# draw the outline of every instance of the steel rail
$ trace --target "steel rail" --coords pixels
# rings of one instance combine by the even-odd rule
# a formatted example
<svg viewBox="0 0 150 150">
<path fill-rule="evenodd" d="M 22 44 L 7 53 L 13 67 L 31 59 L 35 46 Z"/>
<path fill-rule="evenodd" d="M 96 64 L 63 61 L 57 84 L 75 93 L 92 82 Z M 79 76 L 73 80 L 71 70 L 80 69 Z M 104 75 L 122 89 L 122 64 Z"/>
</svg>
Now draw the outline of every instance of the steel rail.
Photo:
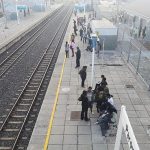
<svg viewBox="0 0 150 150">
<path fill-rule="evenodd" d="M 41 28 L 38 28 L 38 30 L 31 36 L 22 43 L 18 48 L 5 59 L 0 63 L 0 67 L 6 62 L 8 58 L 9 58 L 20 48 L 28 41 L 39 31 L 40 31 L 40 29 L 42 29 L 49 20 L 44 24 L 43 25 Z M 56 13 L 60 10 L 57 10 L 51 14 L 50 17 L 54 17 L 51 15 L 55 15 L 53 14 Z M 36 28 L 35 26 L 34 30 Z M 32 31 L 31 29 L 30 33 Z M 25 34 L 25 36 L 26 36 L 26 35 Z M 18 40 L 18 42 L 19 42 L 19 41 Z"/>
<path fill-rule="evenodd" d="M 7 122 L 9 118 L 13 112 L 13 111 L 21 98 L 21 97 L 24 93 L 27 87 L 35 74 L 37 70 L 42 62 L 42 61 L 44 58 L 45 56 L 46 58 L 46 53 L 47 53 L 54 40 L 57 36 L 57 34 L 58 34 L 61 27 L 61 25 L 67 17 L 69 15 L 66 15 L 59 27 L 52 40 L 51 40 L 49 45 L 48 46 L 48 47 L 43 55 L 40 60 L 34 71 L 29 79 L 26 84 L 23 90 L 19 96 L 13 107 L 10 112 L 5 121 L 3 124 L 2 128 L 1 126 L 1 131 L 3 130 L 4 126 Z M 24 117 L 24 121 L 20 130 L 14 144 L 13 149 L 14 149 L 19 137 L 22 130 L 24 126 L 25 122 L 26 122 L 28 117 L 33 105 L 38 94 L 38 90 L 39 91 L 44 79 L 49 67 L 50 67 L 51 64 L 54 56 L 56 52 L 57 48 L 59 45 L 59 43 L 62 38 L 62 36 L 61 36 L 53 53 L 50 61 L 48 65 L 41 81 L 37 91 L 34 97 L 31 105 L 25 118 Z M 67 23 L 66 23 L 64 28 L 63 31 L 62 35 L 63 35 L 65 30 L 68 23 L 68 20 Z"/>
<path fill-rule="evenodd" d="M 23 43 L 11 54 L 0 64 L 0 67 L 4 66 L 8 61 L 9 63 L 9 61 L 12 57 L 13 56 L 18 52 L 21 48 L 22 47 L 29 41 L 30 41 L 31 38 L 33 38 L 33 36 L 37 34 L 39 31 L 43 29 L 43 27 L 49 23 L 54 21 L 59 15 L 63 10 L 62 8 L 61 12 L 57 12 L 60 10 L 58 10 L 55 12 L 57 15 L 58 16 L 50 16 L 55 18 L 52 18 L 52 21 L 51 18 L 49 19 L 48 20 L 44 25 L 43 24 L 41 28 L 40 28 L 30 37 Z M 0 74 L 0 78 L 2 78 L 3 75 L 7 72 L 9 68 L 11 68 L 14 63 L 27 51 L 29 47 L 30 47 L 34 44 L 33 42 L 35 42 L 37 38 L 41 36 L 44 31 L 49 27 L 47 26 L 43 31 L 39 33 L 40 34 L 36 36 L 35 39 L 34 38 L 32 42 L 32 43 L 27 46 L 14 60 L 10 63 L 8 67 L 7 66 L 5 70 L 4 68 L 4 71 Z M 53 15 L 54 15 L 54 13 L 52 14 Z"/>
</svg>

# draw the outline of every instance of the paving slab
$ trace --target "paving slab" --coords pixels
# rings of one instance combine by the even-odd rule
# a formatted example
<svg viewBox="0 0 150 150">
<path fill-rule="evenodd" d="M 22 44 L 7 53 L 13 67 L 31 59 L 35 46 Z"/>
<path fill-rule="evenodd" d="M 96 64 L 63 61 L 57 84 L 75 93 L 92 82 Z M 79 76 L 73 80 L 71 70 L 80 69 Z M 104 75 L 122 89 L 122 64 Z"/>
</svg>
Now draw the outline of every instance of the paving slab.
<svg viewBox="0 0 150 150">
<path fill-rule="evenodd" d="M 55 135 L 59 134 L 57 135 L 60 135 L 64 134 L 64 126 L 53 126 L 52 129 L 51 134 Z"/>
<path fill-rule="evenodd" d="M 78 144 L 85 144 L 83 145 L 88 144 L 92 144 L 91 137 L 91 135 L 78 135 Z"/>
<path fill-rule="evenodd" d="M 63 145 L 63 150 L 77 150 L 77 144 L 75 145 Z M 79 150 L 79 149 L 78 148 L 78 150 Z"/>
<path fill-rule="evenodd" d="M 92 148 L 93 150 L 92 145 L 87 145 L 89 144 L 85 145 L 78 145 L 78 150 L 92 150 Z"/>
<path fill-rule="evenodd" d="M 107 150 L 108 148 L 107 144 L 94 144 L 93 146 L 93 150 Z"/>
<path fill-rule="evenodd" d="M 64 143 L 64 145 L 67 144 L 72 144 L 77 145 L 77 135 L 64 135 L 63 145 Z"/>
<path fill-rule="evenodd" d="M 63 144 L 63 135 L 51 135 L 51 137 L 49 141 L 49 144 L 53 144 L 54 145 L 59 144 Z"/>
<path fill-rule="evenodd" d="M 62 150 L 62 145 L 48 145 L 48 150 Z"/>
<path fill-rule="evenodd" d="M 73 135 L 77 134 L 77 126 L 65 126 L 65 129 L 64 134 L 75 134 Z"/>
</svg>

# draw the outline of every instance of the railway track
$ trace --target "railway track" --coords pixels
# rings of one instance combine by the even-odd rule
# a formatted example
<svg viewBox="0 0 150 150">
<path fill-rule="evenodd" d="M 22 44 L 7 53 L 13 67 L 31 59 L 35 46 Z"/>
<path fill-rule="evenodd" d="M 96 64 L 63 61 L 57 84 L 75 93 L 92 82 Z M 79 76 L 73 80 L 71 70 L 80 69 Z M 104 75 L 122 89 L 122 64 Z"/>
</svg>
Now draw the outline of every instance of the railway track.
<svg viewBox="0 0 150 150">
<path fill-rule="evenodd" d="M 21 58 L 21 57 L 34 43 L 39 38 L 49 26 L 48 22 L 49 23 L 50 23 L 54 21 L 56 18 L 57 20 L 57 16 L 62 13 L 63 9 L 61 10 L 59 9 L 57 10 L 51 14 L 50 18 L 45 20 L 44 23 L 40 24 L 41 25 L 32 30 L 32 35 L 31 33 L 24 39 L 20 42 L 20 41 L 17 43 L 21 43 L 16 47 L 15 45 L 15 50 L 6 57 L 0 64 L 0 78 L 2 78 L 5 74 L 14 64 L 17 60 Z"/>
<path fill-rule="evenodd" d="M 43 25 L 43 24 L 47 23 L 48 20 L 54 17 L 56 13 L 57 13 L 61 10 L 63 6 L 59 8 L 54 11 L 49 15 L 39 24 L 32 29 L 28 32 L 16 42 L 10 47 L 6 50 L 0 55 L 0 62 L 1 64 L 3 60 L 4 62 L 4 58 L 5 59 L 10 55 L 19 47 L 21 46 L 19 45 L 23 45 L 22 44 L 33 36 L 33 33 L 37 32 Z"/>
<path fill-rule="evenodd" d="M 39 61 L 27 82 L 26 83 L 23 89 L 19 95 L 15 103 L 11 109 L 11 110 L 4 121 L 3 122 L 0 129 L 0 149 L 7 150 L 21 149 L 25 149 L 25 146 L 19 144 L 18 142 L 20 139 L 22 133 L 28 129 L 24 126 L 29 126 L 27 125 L 32 123 L 32 118 L 33 118 L 37 112 L 36 111 L 36 106 L 39 107 L 42 100 L 40 96 L 40 92 L 42 92 L 42 87 L 45 87 L 45 80 L 47 84 L 47 82 L 46 75 L 49 79 L 51 75 L 54 68 L 61 45 L 60 45 L 62 40 L 71 15 L 72 9 L 69 9 L 67 14 L 61 22 L 61 23 L 57 29 L 55 34 L 49 44 Z M 27 138 L 23 137 L 26 141 L 30 141 L 26 135 Z"/>
</svg>

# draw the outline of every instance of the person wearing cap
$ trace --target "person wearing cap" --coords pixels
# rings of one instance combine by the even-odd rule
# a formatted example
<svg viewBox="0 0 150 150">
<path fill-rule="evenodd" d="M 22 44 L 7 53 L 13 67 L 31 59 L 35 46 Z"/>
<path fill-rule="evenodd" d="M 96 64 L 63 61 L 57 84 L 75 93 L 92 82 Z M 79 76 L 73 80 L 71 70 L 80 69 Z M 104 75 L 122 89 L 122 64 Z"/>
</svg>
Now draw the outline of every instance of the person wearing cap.
<svg viewBox="0 0 150 150">
<path fill-rule="evenodd" d="M 87 76 L 86 72 L 87 66 L 83 66 L 83 68 L 79 71 L 79 75 L 80 75 L 82 81 L 81 82 L 81 87 L 84 87 L 84 83 L 86 79 L 86 74 Z"/>
<path fill-rule="evenodd" d="M 76 67 L 75 68 L 81 67 L 80 66 L 80 64 L 81 52 L 79 48 L 80 47 L 77 47 L 76 58 Z"/>
</svg>

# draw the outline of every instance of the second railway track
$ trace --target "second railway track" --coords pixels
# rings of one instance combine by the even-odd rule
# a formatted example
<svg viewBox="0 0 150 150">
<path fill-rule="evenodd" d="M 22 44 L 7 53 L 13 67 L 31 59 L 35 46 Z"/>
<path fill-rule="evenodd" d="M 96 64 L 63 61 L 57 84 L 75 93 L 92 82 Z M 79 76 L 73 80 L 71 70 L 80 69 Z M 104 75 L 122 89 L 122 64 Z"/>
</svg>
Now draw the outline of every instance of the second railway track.
<svg viewBox="0 0 150 150">
<path fill-rule="evenodd" d="M 55 65 L 61 44 L 67 26 L 70 19 L 72 9 L 69 9 L 66 16 L 65 16 L 56 30 L 56 31 L 53 37 L 42 55 L 40 59 L 26 83 L 11 109 L 7 115 L 7 117 L 1 121 L 0 136 L 0 149 L 7 150 L 21 149 L 25 149 L 26 143 L 24 147 L 23 144 L 19 145 L 18 141 L 22 141 L 20 137 L 21 137 L 22 132 L 23 134 L 25 129 L 26 130 L 25 126 L 29 126 L 27 125 L 33 121 L 28 118 L 35 116 L 33 112 L 37 110 L 36 106 L 40 107 L 39 104 L 42 100 L 39 93 L 42 87 L 46 87 L 42 84 L 44 84 L 45 78 L 47 74 L 49 79 L 51 75 Z M 28 140 L 30 140 L 25 138 L 27 142 Z M 32 133 L 30 130 L 30 134 Z M 26 137 L 30 137 L 28 136 L 26 135 Z M 48 72 L 50 73 L 49 75 Z"/>
<path fill-rule="evenodd" d="M 25 36 L 26 38 L 21 39 L 21 43 L 20 41 L 17 42 L 18 46 L 15 45 L 15 44 L 9 49 L 14 49 L 9 55 L 4 57 L 4 58 L 0 63 L 0 78 L 2 78 L 5 74 L 14 64 L 18 59 L 20 59 L 23 54 L 28 50 L 30 50 L 29 48 L 33 45 L 36 40 L 39 40 L 37 39 L 41 37 L 44 32 L 48 27 L 59 15 L 60 14 L 61 14 L 63 10 L 59 9 L 55 11 L 54 11 L 49 18 L 47 18 L 44 22 L 40 24 L 40 27 L 39 25 L 37 29 L 37 27 L 31 31 L 29 35 L 28 34 Z"/>
</svg>

